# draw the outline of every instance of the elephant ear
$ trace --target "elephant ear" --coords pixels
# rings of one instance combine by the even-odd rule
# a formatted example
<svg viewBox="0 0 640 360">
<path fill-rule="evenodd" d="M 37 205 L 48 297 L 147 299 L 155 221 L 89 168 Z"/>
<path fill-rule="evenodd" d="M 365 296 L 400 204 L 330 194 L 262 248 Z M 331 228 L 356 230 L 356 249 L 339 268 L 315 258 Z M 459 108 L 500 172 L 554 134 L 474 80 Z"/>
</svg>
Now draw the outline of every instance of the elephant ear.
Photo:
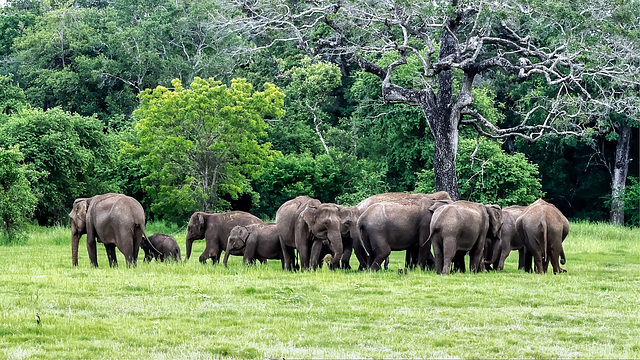
<svg viewBox="0 0 640 360">
<path fill-rule="evenodd" d="M 202 230 L 204 226 L 205 222 L 205 219 L 202 213 L 198 213 L 196 217 L 196 227 L 200 230 Z"/>
<path fill-rule="evenodd" d="M 241 237 L 240 237 L 245 244 L 246 244 L 247 240 L 251 234 L 251 233 L 247 227 L 246 226 L 242 226 L 241 229 Z"/>
<path fill-rule="evenodd" d="M 429 207 L 429 211 L 432 212 L 445 205 L 447 205 L 453 203 L 453 201 L 449 200 L 437 200 Z"/>
<path fill-rule="evenodd" d="M 486 210 L 489 216 L 490 227 L 489 231 L 492 237 L 500 237 L 500 233 L 502 225 L 502 212 L 500 206 L 493 204 L 489 205 L 485 205 Z"/>
<path fill-rule="evenodd" d="M 304 211 L 300 214 L 302 218 L 309 228 L 311 228 L 315 223 L 318 207 L 315 205 L 308 205 Z"/>
</svg>

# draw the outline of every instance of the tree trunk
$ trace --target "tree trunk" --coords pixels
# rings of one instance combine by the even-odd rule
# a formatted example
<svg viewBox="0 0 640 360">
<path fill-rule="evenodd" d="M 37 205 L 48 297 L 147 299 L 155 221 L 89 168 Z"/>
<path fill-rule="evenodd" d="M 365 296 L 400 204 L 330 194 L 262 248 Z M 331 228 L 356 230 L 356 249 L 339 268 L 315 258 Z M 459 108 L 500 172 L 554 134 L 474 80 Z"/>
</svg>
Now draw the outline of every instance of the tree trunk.
<svg viewBox="0 0 640 360">
<path fill-rule="evenodd" d="M 433 161 L 436 191 L 446 191 L 454 201 L 459 200 L 456 165 L 456 156 L 458 145 L 458 127 L 451 123 L 450 113 L 447 108 L 440 107 L 429 112 L 427 109 L 423 109 L 429 124 L 431 132 L 434 138 L 434 159 Z"/>
<path fill-rule="evenodd" d="M 628 170 L 629 162 L 630 140 L 632 130 L 627 122 L 621 121 L 618 127 L 619 134 L 617 142 L 616 149 L 614 168 L 612 172 L 612 188 L 611 203 L 610 222 L 615 224 L 624 225 L 624 202 L 625 186 Z"/>
</svg>

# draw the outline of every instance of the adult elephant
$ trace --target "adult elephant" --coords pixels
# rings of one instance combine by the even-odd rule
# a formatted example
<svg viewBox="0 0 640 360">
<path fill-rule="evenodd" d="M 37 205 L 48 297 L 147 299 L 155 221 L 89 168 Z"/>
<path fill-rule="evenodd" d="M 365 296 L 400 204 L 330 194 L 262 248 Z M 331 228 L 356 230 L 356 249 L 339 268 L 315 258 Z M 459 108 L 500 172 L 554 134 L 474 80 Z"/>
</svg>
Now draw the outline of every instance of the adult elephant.
<svg viewBox="0 0 640 360">
<path fill-rule="evenodd" d="M 262 223 L 261 219 L 249 213 L 241 211 L 230 211 L 232 212 L 218 213 L 196 212 L 192 215 L 188 224 L 188 228 L 186 238 L 186 259 L 190 259 L 193 241 L 197 240 L 206 239 L 206 244 L 205 249 L 198 259 L 203 265 L 208 259 L 212 259 L 212 265 L 219 262 L 222 251 L 226 249 L 228 238 L 231 231 L 235 226 L 241 226 Z"/>
<path fill-rule="evenodd" d="M 318 268 L 323 240 L 328 240 L 333 254 L 331 265 L 332 269 L 338 268 L 343 252 L 340 211 L 342 207 L 332 203 L 322 203 L 318 200 L 305 196 L 299 196 L 282 204 L 276 214 L 276 223 L 281 244 L 286 271 L 291 269 L 291 248 L 297 249 L 300 259 L 300 266 L 303 271 L 310 267 L 314 269 Z"/>
<path fill-rule="evenodd" d="M 550 261 L 552 265 L 554 274 L 566 272 L 565 269 L 560 268 L 559 259 L 562 264 L 566 262 L 562 244 L 569 231 L 569 223 L 566 217 L 553 205 L 539 198 L 537 201 L 527 207 L 516 220 L 516 230 L 523 240 L 528 252 L 533 258 L 537 273 L 546 273 Z M 525 263 L 525 271 L 532 272 L 530 261 Z"/>
<path fill-rule="evenodd" d="M 466 201 L 458 201 L 441 206 L 434 211 L 431 222 L 429 239 L 432 243 L 434 249 L 436 273 L 441 274 L 449 274 L 452 262 L 458 253 L 458 260 L 461 254 L 469 252 L 470 256 L 470 262 L 469 266 L 472 271 L 478 272 L 483 270 L 484 251 L 487 236 L 499 242 L 502 223 L 502 215 L 500 207 L 496 205 L 487 205 Z"/>
<path fill-rule="evenodd" d="M 438 200 L 422 197 L 399 200 L 372 204 L 359 216 L 358 223 L 362 243 L 370 256 L 368 266 L 372 271 L 378 271 L 381 267 L 383 262 L 389 256 L 391 251 L 409 250 L 417 246 L 424 245 L 419 248 L 419 262 L 424 269 L 426 265 L 427 252 L 429 252 L 428 241 L 432 212 L 431 208 Z"/>
<path fill-rule="evenodd" d="M 72 210 L 69 215 L 71 221 L 72 239 L 72 260 L 73 266 L 78 266 L 78 248 L 80 237 L 86 233 L 88 253 L 92 266 L 98 267 L 96 241 L 104 244 L 111 267 L 117 266 L 117 261 L 115 249 L 118 248 L 124 256 L 128 266 L 136 265 L 141 242 L 144 235 L 145 221 L 144 210 L 139 202 L 133 198 L 122 194 L 108 193 L 88 198 L 79 198 L 74 201 Z"/>
<path fill-rule="evenodd" d="M 229 255 L 243 256 L 243 264 L 254 264 L 256 259 L 265 264 L 268 259 L 278 259 L 282 260 L 282 252 L 277 228 L 275 223 L 260 223 L 243 226 L 237 226 L 232 229 L 229 236 L 223 261 L 224 266 L 227 267 Z"/>
<path fill-rule="evenodd" d="M 432 194 L 418 193 L 407 193 L 399 192 L 385 193 L 374 195 L 360 202 L 356 207 L 360 214 L 364 213 L 370 206 L 385 202 L 395 202 L 409 200 L 418 200 L 425 199 L 431 201 L 438 200 L 451 201 L 449 194 L 443 190 Z M 426 260 L 426 264 L 420 264 L 418 260 L 421 248 L 417 242 L 416 244 L 406 250 L 405 263 L 405 268 L 414 268 L 419 265 L 424 268 L 433 268 L 434 264 L 433 255 L 431 254 L 430 243 L 425 250 Z M 367 266 L 374 261 L 366 251 L 362 251 L 363 256 L 366 260 Z M 389 258 L 385 259 L 385 270 L 387 267 Z M 353 240 L 354 244 L 361 241 Z M 361 266 L 362 268 L 362 259 Z"/>
</svg>

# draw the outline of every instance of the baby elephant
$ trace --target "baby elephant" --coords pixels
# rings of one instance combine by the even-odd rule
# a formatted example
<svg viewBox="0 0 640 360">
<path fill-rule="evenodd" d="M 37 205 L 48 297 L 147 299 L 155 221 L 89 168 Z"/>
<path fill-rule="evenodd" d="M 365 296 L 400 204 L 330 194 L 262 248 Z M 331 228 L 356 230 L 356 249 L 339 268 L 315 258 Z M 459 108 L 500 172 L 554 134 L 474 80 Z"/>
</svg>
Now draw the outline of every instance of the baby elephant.
<svg viewBox="0 0 640 360">
<path fill-rule="evenodd" d="M 230 233 L 223 262 L 226 268 L 229 255 L 242 255 L 244 265 L 255 263 L 256 259 L 263 263 L 268 259 L 282 259 L 282 250 L 277 229 L 275 223 L 261 223 L 242 226 L 235 226 Z"/>
<path fill-rule="evenodd" d="M 144 261 L 148 263 L 152 259 L 163 261 L 166 257 L 180 262 L 181 258 L 180 249 L 175 239 L 169 235 L 161 233 L 158 233 L 148 237 L 143 237 L 141 247 L 145 253 Z"/>
</svg>

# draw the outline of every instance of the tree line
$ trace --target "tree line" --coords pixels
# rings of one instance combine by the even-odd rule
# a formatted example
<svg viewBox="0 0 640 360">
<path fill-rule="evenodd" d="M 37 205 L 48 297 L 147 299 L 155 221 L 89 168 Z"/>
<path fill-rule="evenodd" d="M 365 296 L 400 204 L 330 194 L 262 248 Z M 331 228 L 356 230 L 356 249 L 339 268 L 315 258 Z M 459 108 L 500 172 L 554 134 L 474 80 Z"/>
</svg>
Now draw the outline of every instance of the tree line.
<svg viewBox="0 0 640 360">
<path fill-rule="evenodd" d="M 17 224 L 34 219 L 42 225 L 66 223 L 73 198 L 117 191 L 139 198 L 150 218 L 183 224 L 194 211 L 248 210 L 264 218 L 273 218 L 278 205 L 300 194 L 347 205 L 373 194 L 394 191 L 449 192 L 453 198 L 507 205 L 527 204 L 543 196 L 569 217 L 638 225 L 638 163 L 630 149 L 637 149 L 640 70 L 640 7 L 637 0 L 609 1 L 449 1 L 285 2 L 244 1 L 80 0 L 72 2 L 9 1 L 0 9 L 0 212 L 5 236 L 14 237 Z"/>
</svg>

